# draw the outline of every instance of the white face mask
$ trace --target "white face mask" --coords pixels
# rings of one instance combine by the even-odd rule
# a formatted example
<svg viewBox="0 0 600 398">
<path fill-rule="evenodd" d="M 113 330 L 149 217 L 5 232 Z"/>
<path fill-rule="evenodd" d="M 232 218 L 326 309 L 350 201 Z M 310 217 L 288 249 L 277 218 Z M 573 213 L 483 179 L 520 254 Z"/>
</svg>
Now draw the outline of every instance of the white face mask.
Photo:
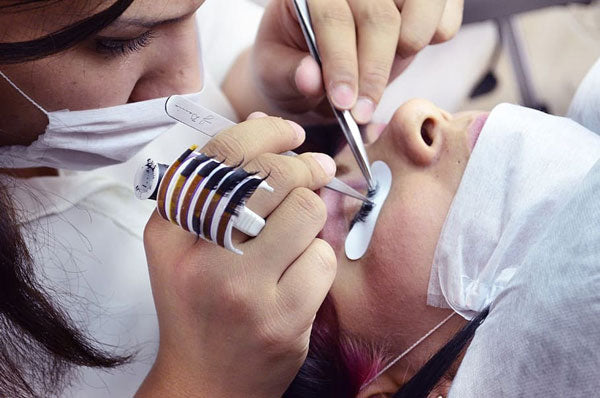
<svg viewBox="0 0 600 398">
<path fill-rule="evenodd" d="M 564 205 L 576 187 L 600 157 L 600 137 L 569 119 L 551 116 L 529 109 L 503 103 L 495 108 L 488 119 L 471 156 L 442 230 L 435 253 L 428 290 L 428 305 L 450 307 L 468 320 L 490 304 L 506 287 L 551 217 Z"/>
<path fill-rule="evenodd" d="M 126 161 L 132 157 L 146 145 L 174 125 L 176 121 L 167 116 L 164 110 L 166 97 L 98 109 L 75 111 L 64 110 L 52 112 L 47 111 L 15 85 L 1 70 L 0 75 L 22 95 L 47 116 L 49 123 L 44 132 L 29 146 L 17 145 L 0 147 L 0 167 L 8 168 L 47 167 L 76 170 L 87 170 L 119 163 Z M 185 96 L 193 101 L 200 97 L 200 92 Z"/>
</svg>

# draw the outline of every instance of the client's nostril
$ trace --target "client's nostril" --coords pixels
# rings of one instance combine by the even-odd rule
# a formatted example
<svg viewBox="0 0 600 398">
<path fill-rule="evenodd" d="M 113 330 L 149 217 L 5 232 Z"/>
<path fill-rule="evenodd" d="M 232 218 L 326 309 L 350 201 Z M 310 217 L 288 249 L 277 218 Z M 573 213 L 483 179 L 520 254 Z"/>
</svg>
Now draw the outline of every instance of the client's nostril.
<svg viewBox="0 0 600 398">
<path fill-rule="evenodd" d="M 421 136 L 424 142 L 430 147 L 433 143 L 433 134 L 434 122 L 433 120 L 428 118 L 423 123 L 421 127 Z"/>
</svg>

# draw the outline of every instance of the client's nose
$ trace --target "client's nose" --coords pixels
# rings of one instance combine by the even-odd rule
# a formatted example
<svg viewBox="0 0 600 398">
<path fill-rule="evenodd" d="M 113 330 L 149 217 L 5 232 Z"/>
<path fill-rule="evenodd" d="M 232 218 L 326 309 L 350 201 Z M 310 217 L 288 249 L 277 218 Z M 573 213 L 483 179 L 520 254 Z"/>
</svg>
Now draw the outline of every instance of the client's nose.
<svg viewBox="0 0 600 398">
<path fill-rule="evenodd" d="M 400 107 L 395 113 L 388 126 L 388 131 L 399 153 L 404 155 L 411 162 L 420 166 L 426 166 L 432 164 L 437 158 L 442 148 L 443 138 L 443 124 L 447 122 L 447 118 L 446 114 L 432 103 L 425 100 L 420 99 L 408 101 Z"/>
</svg>

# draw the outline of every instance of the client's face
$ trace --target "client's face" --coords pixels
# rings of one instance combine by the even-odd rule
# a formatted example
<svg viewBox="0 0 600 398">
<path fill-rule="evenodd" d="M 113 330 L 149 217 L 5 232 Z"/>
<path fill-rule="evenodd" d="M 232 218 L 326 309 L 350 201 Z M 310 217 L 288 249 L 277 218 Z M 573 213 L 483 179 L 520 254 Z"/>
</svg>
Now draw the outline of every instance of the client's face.
<svg viewBox="0 0 600 398">
<path fill-rule="evenodd" d="M 426 294 L 434 252 L 441 229 L 486 115 L 480 112 L 471 112 L 451 115 L 424 100 L 413 100 L 400 107 L 391 122 L 375 142 L 366 147 L 370 162 L 381 160 L 388 164 L 392 172 L 393 180 L 389 195 L 382 209 L 367 254 L 357 261 L 348 260 L 344 253 L 344 243 L 351 221 L 361 206 L 361 202 L 326 189 L 320 192 L 328 207 L 329 216 L 322 235 L 336 250 L 338 261 L 338 271 L 331 293 L 334 299 L 343 330 L 376 343 L 385 343 L 392 353 L 401 353 L 448 315 L 450 311 L 426 306 Z M 461 321 L 456 317 L 451 322 L 434 334 L 417 350 L 407 357 L 400 376 L 393 379 L 396 385 L 406 380 L 455 332 Z M 366 192 L 366 183 L 347 146 L 336 158 L 339 178 L 361 191 Z M 366 396 L 375 394 L 365 391 Z"/>
</svg>

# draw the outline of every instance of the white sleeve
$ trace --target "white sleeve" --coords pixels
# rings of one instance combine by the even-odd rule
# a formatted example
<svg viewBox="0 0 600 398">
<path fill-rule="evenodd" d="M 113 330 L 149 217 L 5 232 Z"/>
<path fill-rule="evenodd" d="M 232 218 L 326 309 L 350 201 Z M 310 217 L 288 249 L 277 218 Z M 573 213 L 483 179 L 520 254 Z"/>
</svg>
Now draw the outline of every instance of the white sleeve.
<svg viewBox="0 0 600 398">
<path fill-rule="evenodd" d="M 204 65 L 205 69 L 219 86 L 222 82 L 233 63 L 242 51 L 253 44 L 264 9 L 259 5 L 250 0 L 207 0 L 196 13 L 196 17 L 200 33 Z"/>
<path fill-rule="evenodd" d="M 568 397 L 572 398 L 597 396 L 600 389 L 600 227 L 600 161 L 590 172 L 563 209 L 539 222 L 547 223 L 547 228 L 536 244 L 532 245 L 529 253 L 508 286 L 491 307 L 490 314 L 477 331 L 454 380 L 449 398 L 502 397 Z"/>
</svg>

